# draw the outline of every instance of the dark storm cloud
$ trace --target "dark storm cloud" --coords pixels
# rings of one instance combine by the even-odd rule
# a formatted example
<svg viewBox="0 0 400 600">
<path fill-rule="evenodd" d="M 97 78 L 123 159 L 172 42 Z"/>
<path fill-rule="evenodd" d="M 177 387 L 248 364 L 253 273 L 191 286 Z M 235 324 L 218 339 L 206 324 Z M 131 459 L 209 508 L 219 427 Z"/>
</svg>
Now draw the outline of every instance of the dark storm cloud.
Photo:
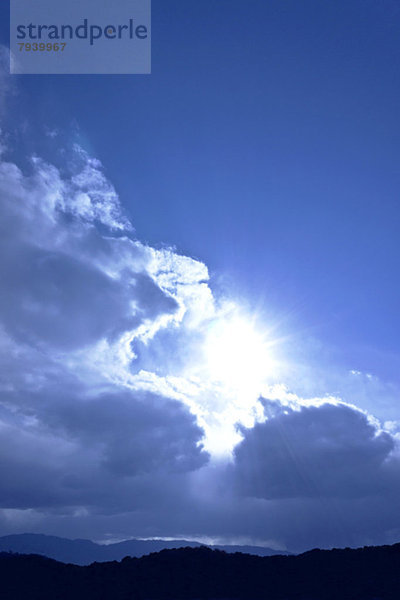
<svg viewBox="0 0 400 600">
<path fill-rule="evenodd" d="M 166 489 L 166 480 L 174 481 L 185 474 L 204 465 L 209 460 L 200 443 L 202 433 L 194 418 L 180 403 L 150 394 L 122 392 L 104 392 L 88 398 L 84 391 L 77 388 L 67 392 L 60 387 L 48 386 L 38 394 L 26 392 L 20 397 L 13 397 L 13 393 L 3 394 L 14 411 L 1 410 L 0 451 L 3 459 L 0 466 L 1 500 L 3 506 L 16 508 L 89 505 L 115 512 L 123 508 L 132 510 L 139 504 L 149 504 L 154 494 Z"/>
<path fill-rule="evenodd" d="M 65 255 L 33 248 L 20 246 L 18 251 L 7 257 L 7 262 L 0 261 L 0 276 L 3 283 L 0 304 L 5 329 L 17 339 L 27 342 L 49 343 L 58 348 L 72 348 L 96 341 L 102 337 L 120 333 L 125 329 L 137 325 L 129 305 L 129 288 L 120 284 L 94 268 Z"/>
<path fill-rule="evenodd" d="M 0 260 L 0 276 L 3 284 L 0 296 L 0 308 L 5 329 L 17 339 L 27 342 L 49 343 L 58 348 L 70 349 L 94 342 L 104 337 L 114 337 L 127 330 L 137 327 L 144 318 L 155 318 L 158 314 L 173 313 L 177 306 L 173 298 L 167 297 L 147 274 L 139 274 L 131 281 L 115 280 L 91 265 L 63 254 L 20 245 L 17 250 L 10 254 L 10 248 L 6 248 Z M 136 310 L 131 307 L 134 297 Z"/>
<path fill-rule="evenodd" d="M 245 439 L 235 448 L 234 480 L 236 488 L 242 494 L 263 499 L 288 498 L 326 497 L 344 498 L 377 495 L 392 491 L 400 491 L 399 477 L 400 473 L 400 463 L 392 454 L 395 448 L 395 441 L 389 433 L 381 431 L 364 413 L 348 405 L 327 403 L 317 406 L 302 406 L 297 409 L 266 401 L 265 408 L 267 421 L 257 424 L 250 430 L 241 429 Z"/>
<path fill-rule="evenodd" d="M 203 431 L 195 424 L 195 419 L 182 404 L 149 393 L 115 392 L 98 393 L 94 399 L 82 400 L 73 402 L 66 396 L 56 404 L 46 407 L 44 418 L 51 431 L 63 432 L 67 439 L 77 439 L 85 447 L 101 445 L 101 466 L 114 475 L 127 477 L 163 471 L 169 473 L 190 471 L 204 465 L 207 460 L 207 454 L 202 451 L 200 443 Z"/>
</svg>

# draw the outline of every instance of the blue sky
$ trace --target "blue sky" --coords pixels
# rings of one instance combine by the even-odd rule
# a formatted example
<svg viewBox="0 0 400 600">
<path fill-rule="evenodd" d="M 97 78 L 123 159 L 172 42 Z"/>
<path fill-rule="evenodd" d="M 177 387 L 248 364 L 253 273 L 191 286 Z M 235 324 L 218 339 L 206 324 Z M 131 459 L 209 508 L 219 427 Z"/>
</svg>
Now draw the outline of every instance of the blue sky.
<svg viewBox="0 0 400 600">
<path fill-rule="evenodd" d="M 399 289 L 396 274 L 398 266 L 399 188 L 398 150 L 399 128 L 397 101 L 399 94 L 398 8 L 394 2 L 305 2 L 224 2 L 212 3 L 184 2 L 155 3 L 153 9 L 153 76 L 20 77 L 18 105 L 36 124 L 65 129 L 78 122 L 82 143 L 106 164 L 107 173 L 117 189 L 141 239 L 175 245 L 180 251 L 203 259 L 214 274 L 229 273 L 236 290 L 286 312 L 294 313 L 305 327 L 316 328 L 318 337 L 341 347 L 351 346 L 355 368 L 374 370 L 377 361 L 386 376 L 397 377 L 398 362 L 369 355 L 363 348 L 377 348 L 392 355 L 397 350 Z"/>
<path fill-rule="evenodd" d="M 350 404 L 388 424 L 381 442 L 389 454 L 398 434 L 400 374 L 399 191 L 400 10 L 397 2 L 296 0 L 208 1 L 152 1 L 152 74 L 148 76 L 16 76 L 4 80 L 11 88 L 4 100 L 3 128 L 8 160 L 29 174 L 31 155 L 38 155 L 64 173 L 74 144 L 81 148 L 80 159 L 93 170 L 100 168 L 93 160 L 102 161 L 105 179 L 114 185 L 124 215 L 134 224 L 134 238 L 157 250 L 173 246 L 177 256 L 193 257 L 210 270 L 210 288 L 218 305 L 217 339 L 226 340 L 225 326 L 241 333 L 243 318 L 253 326 L 243 335 L 254 350 L 249 376 L 257 380 L 256 356 L 263 356 L 264 340 L 257 335 L 265 330 L 276 354 L 271 361 L 285 363 L 268 384 L 288 386 L 280 401 L 300 402 L 304 414 L 314 418 L 309 399 L 330 397 L 346 430 Z M 176 366 L 188 363 L 175 348 L 185 342 L 196 357 L 203 325 L 189 326 L 179 334 L 158 322 L 154 348 L 142 347 L 137 359 L 147 372 L 176 377 L 183 375 Z M 169 292 L 151 290 L 154 273 L 149 270 L 138 297 L 153 317 L 173 312 Z M 283 542 L 275 532 L 264 531 L 279 544 L 308 547 L 314 543 L 329 545 L 334 536 L 318 525 L 307 540 L 307 530 Z M 87 323 L 92 343 L 96 332 L 113 338 L 123 330 L 122 319 L 108 329 L 84 316 L 84 311 L 77 316 Z M 213 427 L 212 419 L 205 426 L 194 409 L 198 424 L 191 423 L 188 414 L 180 413 L 190 441 L 202 437 L 195 428 Z M 34 330 L 28 344 L 55 343 L 43 316 L 43 331 Z M 237 451 L 239 480 L 247 446 L 258 441 L 258 429 L 250 429 L 249 438 Z M 8 44 L 8 14 L 3 2 L 1 9 L 1 42 Z M 127 291 L 124 287 L 117 302 L 110 288 L 113 309 L 124 311 Z M 85 534 L 93 537 L 105 534 L 95 518 Z M 205 459 L 192 450 L 188 453 L 195 472 Z M 370 533 L 373 541 L 391 539 L 387 529 Z M 200 533 L 183 523 L 176 523 L 174 533 Z M 224 532 L 205 527 L 205 535 L 234 535 L 227 524 Z M 165 353 L 176 352 L 176 365 L 166 364 Z M 240 535 L 254 539 L 254 525 Z M 241 428 L 247 422 L 235 403 Z M 274 490 L 287 489 L 280 481 L 271 484 Z M 324 415 L 332 408 L 320 407 L 322 424 Z M 156 533 L 171 534 L 162 524 Z M 20 340 L 16 326 L 8 333 Z M 233 373 L 219 364 L 227 379 Z M 232 514 L 241 513 L 232 499 Z M 100 232 L 110 224 L 100 219 Z M 364 426 L 365 439 L 375 440 Z M 45 530 L 62 531 L 53 523 Z M 310 458 L 311 470 L 321 464 Z M 192 370 L 189 377 L 206 377 Z M 306 462 L 313 449 L 304 449 Z M 345 487 L 345 479 L 332 479 Z M 93 288 L 101 283 L 93 276 Z M 205 293 L 203 286 L 193 296 Z"/>
</svg>

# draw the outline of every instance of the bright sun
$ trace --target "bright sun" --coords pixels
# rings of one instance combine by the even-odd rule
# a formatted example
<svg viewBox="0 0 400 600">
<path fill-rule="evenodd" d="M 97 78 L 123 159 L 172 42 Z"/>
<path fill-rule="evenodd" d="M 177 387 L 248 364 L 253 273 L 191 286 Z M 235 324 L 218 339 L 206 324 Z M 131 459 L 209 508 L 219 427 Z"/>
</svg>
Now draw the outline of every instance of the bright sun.
<svg viewBox="0 0 400 600">
<path fill-rule="evenodd" d="M 208 332 L 204 348 L 206 365 L 211 378 L 227 387 L 239 391 L 261 385 L 274 368 L 274 362 L 271 351 L 271 345 L 263 334 L 258 331 L 251 321 L 241 316 L 235 314 L 213 323 Z"/>
<path fill-rule="evenodd" d="M 199 391 L 195 395 L 193 406 L 205 433 L 203 441 L 206 449 L 215 458 L 231 459 L 233 449 L 242 438 L 238 425 L 253 427 L 256 422 L 265 420 L 264 409 L 260 399 L 267 391 L 277 376 L 280 362 L 275 355 L 278 339 L 270 337 L 272 330 L 268 330 L 257 316 L 251 315 L 237 305 L 231 303 L 220 306 L 203 331 L 202 343 L 188 379 L 200 383 Z"/>
</svg>

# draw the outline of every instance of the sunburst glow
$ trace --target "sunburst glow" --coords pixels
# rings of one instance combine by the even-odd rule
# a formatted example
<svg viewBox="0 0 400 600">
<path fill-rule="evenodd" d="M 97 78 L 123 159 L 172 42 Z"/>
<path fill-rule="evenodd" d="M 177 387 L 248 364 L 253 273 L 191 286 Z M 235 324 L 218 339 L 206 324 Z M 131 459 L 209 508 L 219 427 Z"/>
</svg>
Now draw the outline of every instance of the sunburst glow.
<svg viewBox="0 0 400 600">
<path fill-rule="evenodd" d="M 233 314 L 217 321 L 211 326 L 207 335 L 204 350 L 207 369 L 211 378 L 230 388 L 235 389 L 239 392 L 244 389 L 253 390 L 255 386 L 261 386 L 274 369 L 275 363 L 272 353 L 272 342 L 262 333 L 256 329 L 256 324 L 250 319 L 238 314 Z"/>
</svg>

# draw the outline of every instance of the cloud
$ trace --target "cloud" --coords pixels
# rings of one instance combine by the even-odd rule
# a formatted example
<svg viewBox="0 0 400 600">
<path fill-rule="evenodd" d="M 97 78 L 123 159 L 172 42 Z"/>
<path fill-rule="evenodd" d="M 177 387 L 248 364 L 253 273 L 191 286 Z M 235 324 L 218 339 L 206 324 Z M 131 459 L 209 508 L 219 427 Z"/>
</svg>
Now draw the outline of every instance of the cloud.
<svg viewBox="0 0 400 600">
<path fill-rule="evenodd" d="M 267 421 L 257 424 L 251 429 L 242 431 L 244 439 L 235 449 L 235 465 L 234 472 L 235 484 L 240 493 L 248 496 L 267 499 L 282 498 L 308 498 L 313 497 L 356 498 L 400 491 L 398 476 L 400 472 L 400 462 L 394 453 L 396 445 L 394 438 L 387 432 L 383 431 L 362 411 L 342 403 L 325 403 L 315 406 L 302 406 L 295 408 L 264 400 Z"/>
<path fill-rule="evenodd" d="M 128 392 L 102 392 L 89 399 L 76 383 L 63 392 L 61 386 L 49 386 L 35 393 L 7 393 L 8 409 L 3 406 L 0 424 L 0 448 L 3 458 L 0 474 L 2 485 L 2 506 L 20 509 L 25 508 L 61 507 L 65 510 L 71 507 L 84 505 L 102 511 L 134 510 L 144 502 L 148 503 L 153 494 L 159 495 L 165 488 L 165 480 L 169 479 L 175 483 L 188 472 L 201 467 L 207 462 L 207 456 L 202 450 L 200 442 L 202 434 L 194 419 L 180 403 L 147 394 L 135 396 Z"/>
<path fill-rule="evenodd" d="M 302 398 L 289 392 L 273 357 L 274 345 L 255 318 L 249 318 L 237 303 L 212 291 L 207 266 L 170 248 L 153 248 L 137 240 L 115 190 L 105 176 L 100 162 L 75 145 L 62 170 L 34 156 L 23 171 L 14 161 L 0 161 L 0 433 L 0 532 L 32 530 L 100 539 L 110 533 L 118 537 L 133 535 L 206 536 L 216 540 L 265 540 L 278 547 L 303 548 L 312 545 L 390 539 L 396 529 L 399 469 L 395 422 L 386 430 L 367 413 L 336 398 Z M 254 366 L 251 351 L 258 360 Z"/>
<path fill-rule="evenodd" d="M 0 272 L 4 286 L 0 302 L 3 326 L 8 333 L 18 339 L 33 344 L 45 344 L 61 349 L 79 348 L 105 338 L 113 339 L 124 332 L 160 315 L 171 315 L 177 310 L 178 304 L 171 294 L 163 290 L 145 267 L 155 259 L 147 248 L 126 238 L 106 238 L 95 230 L 95 223 L 107 225 L 113 229 L 120 229 L 125 221 L 120 215 L 116 196 L 110 185 L 105 183 L 99 163 L 84 156 L 86 162 L 81 171 L 65 183 L 58 170 L 37 160 L 33 164 L 33 173 L 27 177 L 13 164 L 3 162 L 0 169 L 1 217 L 2 227 Z M 81 194 L 85 194 L 85 203 L 81 202 Z"/>
<path fill-rule="evenodd" d="M 0 165 L 0 274 L 3 286 L 0 296 L 1 340 L 0 357 L 3 375 L 0 384 L 0 450 L 2 454 L 0 503 L 8 516 L 22 510 L 56 511 L 70 515 L 73 510 L 116 513 L 165 503 L 171 495 L 183 494 L 187 484 L 187 474 L 204 466 L 209 458 L 201 443 L 203 432 L 188 407 L 159 386 L 151 391 L 115 378 L 106 359 L 99 369 L 100 347 L 112 352 L 125 378 L 129 379 L 135 344 L 146 345 L 160 329 L 181 321 L 195 295 L 196 284 L 202 289 L 208 276 L 206 268 L 198 262 L 165 249 L 158 251 L 132 239 L 132 226 L 123 214 L 116 191 L 104 176 L 100 162 L 91 158 L 80 147 L 75 147 L 69 175 L 62 175 L 57 168 L 33 157 L 29 172 L 23 172 L 15 163 L 3 161 Z M 128 359 L 120 363 L 118 358 L 125 349 Z"/>
</svg>

